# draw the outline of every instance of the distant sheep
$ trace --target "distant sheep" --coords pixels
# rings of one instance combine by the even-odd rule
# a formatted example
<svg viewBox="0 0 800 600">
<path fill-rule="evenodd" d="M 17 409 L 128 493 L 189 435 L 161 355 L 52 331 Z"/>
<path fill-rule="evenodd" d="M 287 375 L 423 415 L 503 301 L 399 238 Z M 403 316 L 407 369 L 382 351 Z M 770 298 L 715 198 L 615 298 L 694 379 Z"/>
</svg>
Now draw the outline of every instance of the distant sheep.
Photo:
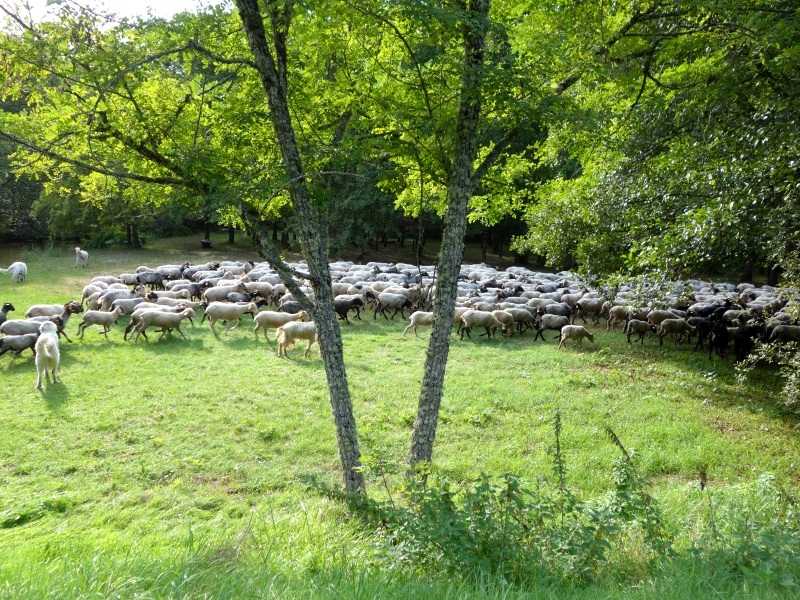
<svg viewBox="0 0 800 600">
<path fill-rule="evenodd" d="M 304 353 L 304 357 L 307 357 L 309 351 L 316 338 L 316 326 L 314 322 L 304 323 L 306 322 L 293 321 L 284 325 L 277 330 L 278 352 L 278 356 L 286 356 L 288 359 L 287 349 L 293 345 L 299 340 L 308 340 L 308 345 Z"/>
<path fill-rule="evenodd" d="M 75 248 L 76 261 L 74 267 L 75 268 L 80 267 L 85 269 L 88 265 L 88 260 L 89 256 L 87 251 L 82 250 L 78 247 Z"/>
<path fill-rule="evenodd" d="M 25 263 L 21 262 L 14 262 L 7 269 L 0 268 L 0 273 L 5 274 L 11 273 L 11 281 L 17 283 L 22 283 L 26 280 L 27 274 L 27 267 Z"/>
<path fill-rule="evenodd" d="M 557 348 L 559 349 L 563 347 L 568 339 L 571 339 L 575 341 L 574 346 L 582 346 L 582 339 L 587 338 L 593 343 L 593 335 L 585 327 L 578 325 L 565 325 L 561 330 L 560 341 Z"/>
</svg>

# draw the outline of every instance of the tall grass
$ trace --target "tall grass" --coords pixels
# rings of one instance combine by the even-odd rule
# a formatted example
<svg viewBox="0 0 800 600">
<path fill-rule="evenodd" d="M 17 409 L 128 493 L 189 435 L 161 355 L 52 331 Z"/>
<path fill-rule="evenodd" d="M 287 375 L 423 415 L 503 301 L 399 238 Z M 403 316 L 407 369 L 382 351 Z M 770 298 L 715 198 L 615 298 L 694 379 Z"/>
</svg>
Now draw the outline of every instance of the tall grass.
<svg viewBox="0 0 800 600">
<path fill-rule="evenodd" d="M 638 578 L 624 571 L 625 553 L 610 561 L 615 567 L 586 589 L 570 589 L 546 580 L 512 587 L 497 580 L 448 579 L 443 573 L 394 571 L 376 562 L 374 551 L 383 541 L 348 517 L 343 507 L 307 492 L 299 481 L 310 473 L 330 485 L 339 484 L 339 464 L 323 369 L 317 350 L 304 360 L 301 348 L 290 351 L 290 360 L 277 358 L 275 345 L 256 340 L 249 321 L 217 340 L 205 325 L 187 328 L 188 342 L 176 337 L 135 344 L 122 341 L 123 318 L 107 339 L 90 329 L 83 340 L 61 344 L 63 384 L 34 390 L 36 375 L 31 354 L 0 356 L 0 596 L 13 597 L 486 597 L 694 597 L 714 594 L 780 596 L 780 586 L 759 586 L 727 569 L 712 571 L 709 556 L 667 563 L 657 576 Z M 650 478 L 677 547 L 689 548 L 709 522 L 709 495 L 728 523 L 763 472 L 773 473 L 775 487 L 796 494 L 800 446 L 797 423 L 775 405 L 776 374 L 762 370 L 752 375 L 746 388 L 738 384 L 730 360 L 709 362 L 704 356 L 670 344 L 627 345 L 624 336 L 597 330 L 594 345 L 557 351 L 553 340 L 532 342 L 530 333 L 508 339 L 453 340 L 433 462 L 455 482 L 468 482 L 482 473 L 513 473 L 532 483 L 551 471 L 552 414 L 557 408 L 563 417 L 562 446 L 569 459 L 564 483 L 581 499 L 597 497 L 612 489 L 611 464 L 618 451 L 603 433 L 610 426 L 633 452 L 640 472 Z M 401 336 L 404 323 L 374 319 L 370 313 L 343 331 L 346 360 L 363 454 L 402 462 L 408 448 L 428 334 Z M 89 270 L 76 270 L 71 252 L 42 252 L 30 261 L 28 282 L 18 287 L 0 279 L 0 302 L 12 301 L 20 318 L 30 304 L 75 299 L 92 275 L 127 272 L 139 265 L 177 262 L 184 253 L 164 247 L 134 253 L 92 250 Z M 189 258 L 251 258 L 246 252 L 201 253 L 198 248 Z M 369 493 L 382 497 L 382 480 L 372 478 Z M 67 327 L 73 339 L 81 315 L 75 315 Z M 706 468 L 706 491 L 700 492 L 700 466 Z"/>
</svg>

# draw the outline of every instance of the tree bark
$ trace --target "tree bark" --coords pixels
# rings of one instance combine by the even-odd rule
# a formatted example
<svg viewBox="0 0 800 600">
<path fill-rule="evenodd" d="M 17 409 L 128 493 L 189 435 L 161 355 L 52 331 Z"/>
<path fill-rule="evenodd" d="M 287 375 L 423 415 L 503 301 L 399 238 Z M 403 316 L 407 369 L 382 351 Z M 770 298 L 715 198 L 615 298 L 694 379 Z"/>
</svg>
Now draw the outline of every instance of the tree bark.
<svg viewBox="0 0 800 600">
<path fill-rule="evenodd" d="M 421 462 L 431 462 L 442 394 L 457 292 L 457 284 L 463 253 L 467 219 L 467 205 L 473 193 L 472 175 L 477 152 L 477 130 L 481 104 L 481 91 L 486 33 L 488 28 L 489 0 L 471 0 L 462 27 L 464 42 L 464 64 L 455 134 L 452 166 L 448 183 L 448 208 L 437 266 L 437 276 L 433 326 L 427 352 L 424 373 L 410 447 L 409 462 L 412 469 Z"/>
<path fill-rule="evenodd" d="M 299 240 L 309 271 L 309 279 L 315 294 L 313 303 L 299 291 L 288 270 L 280 267 L 282 261 L 269 240 L 269 228 L 257 217 L 248 212 L 246 220 L 250 235 L 259 250 L 275 266 L 284 282 L 315 321 L 321 354 L 326 373 L 333 416 L 335 424 L 345 491 L 349 493 L 362 493 L 364 489 L 364 478 L 360 468 L 360 452 L 344 362 L 340 329 L 334 308 L 330 273 L 327 260 L 327 233 L 319 221 L 312 205 L 292 124 L 287 101 L 286 44 L 290 14 L 290 2 L 283 4 L 267 0 L 267 9 L 272 27 L 272 39 L 275 51 L 274 57 L 267 42 L 264 22 L 259 12 L 257 0 L 236 0 L 240 16 L 268 102 L 270 117 L 281 153 L 287 177 L 292 183 L 289 190 L 299 230 Z"/>
<path fill-rule="evenodd" d="M 235 228 L 233 225 L 229 225 L 228 232 L 228 242 L 231 244 L 235 244 Z"/>
</svg>

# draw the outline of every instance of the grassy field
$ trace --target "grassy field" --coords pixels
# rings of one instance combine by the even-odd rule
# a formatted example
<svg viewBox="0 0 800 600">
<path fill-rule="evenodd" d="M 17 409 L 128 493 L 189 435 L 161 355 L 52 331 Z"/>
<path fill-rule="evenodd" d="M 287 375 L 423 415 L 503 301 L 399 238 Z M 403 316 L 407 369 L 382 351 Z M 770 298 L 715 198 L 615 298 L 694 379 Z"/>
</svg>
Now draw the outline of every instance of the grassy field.
<svg viewBox="0 0 800 600">
<path fill-rule="evenodd" d="M 81 341 L 75 335 L 80 314 L 66 328 L 75 343 L 62 342 L 61 383 L 35 391 L 36 372 L 31 353 L 0 358 L 0 597 L 209 597 L 560 597 L 695 597 L 702 595 L 781 597 L 783 587 L 750 587 L 746 581 L 718 573 L 685 573 L 680 563 L 669 565 L 659 577 L 634 582 L 607 577 L 586 588 L 572 589 L 535 581 L 525 590 L 495 581 L 475 583 L 376 568 L 369 551 L 379 542 L 345 514 L 344 508 L 307 491 L 299 480 L 310 473 L 333 485 L 339 483 L 338 458 L 324 374 L 316 346 L 305 360 L 298 346 L 286 360 L 277 358 L 275 342 L 256 341 L 249 321 L 216 340 L 206 324 L 187 327 L 187 338 L 123 342 L 124 316 L 106 339 L 91 329 Z M 709 361 L 704 354 L 650 339 L 643 346 L 626 344 L 624 335 L 596 329 L 595 343 L 558 351 L 554 340 L 532 342 L 533 334 L 494 339 L 453 340 L 433 461 L 456 481 L 486 473 L 514 472 L 530 482 L 549 472 L 553 413 L 560 409 L 569 484 L 581 498 L 601 495 L 611 487 L 609 462 L 619 453 L 603 431 L 609 426 L 635 454 L 640 471 L 650 476 L 678 547 L 687 547 L 705 521 L 709 494 L 721 501 L 742 496 L 763 473 L 773 473 L 776 488 L 795 495 L 800 485 L 800 439 L 797 421 L 775 408 L 779 383 L 771 372 L 754 372 L 746 388 L 737 384 L 731 359 Z M 348 372 L 363 453 L 402 462 L 409 444 L 428 334 L 400 336 L 406 322 L 374 321 L 371 316 L 342 328 Z M 23 286 L 0 280 L 0 302 L 13 302 L 18 319 L 32 303 L 74 300 L 92 276 L 130 271 L 140 264 L 254 258 L 252 251 L 224 246 L 206 253 L 183 242 L 159 242 L 140 252 L 92 250 L 89 270 L 73 270 L 74 256 L 68 250 L 25 253 L 30 275 Z M 708 468 L 708 489 L 699 490 L 699 466 Z M 370 492 L 380 494 L 379 482 L 370 482 Z"/>
</svg>

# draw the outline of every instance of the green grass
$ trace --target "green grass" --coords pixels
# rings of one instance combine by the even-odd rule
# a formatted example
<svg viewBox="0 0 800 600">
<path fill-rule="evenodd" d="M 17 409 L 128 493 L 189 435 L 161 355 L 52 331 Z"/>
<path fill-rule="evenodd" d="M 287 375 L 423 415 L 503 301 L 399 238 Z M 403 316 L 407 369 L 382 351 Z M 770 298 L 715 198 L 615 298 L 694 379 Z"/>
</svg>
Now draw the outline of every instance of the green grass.
<svg viewBox="0 0 800 600">
<path fill-rule="evenodd" d="M 82 340 L 74 339 L 80 314 L 66 328 L 75 344 L 62 343 L 61 384 L 35 390 L 36 373 L 31 353 L 0 356 L 0 597 L 243 597 L 467 597 L 693 597 L 723 593 L 727 598 L 754 592 L 742 581 L 680 561 L 636 585 L 608 576 L 597 587 L 573 590 L 534 581 L 529 589 L 507 588 L 495 580 L 476 585 L 419 574 L 377 570 L 369 552 L 377 541 L 345 516 L 342 508 L 306 491 L 299 480 L 312 473 L 330 484 L 339 483 L 339 463 L 324 374 L 316 345 L 306 360 L 299 346 L 290 351 L 291 360 L 277 358 L 275 346 L 256 341 L 249 321 L 217 340 L 206 325 L 186 328 L 187 341 L 174 337 L 135 344 L 122 341 L 123 317 L 106 339 L 92 328 Z M 532 342 L 532 333 L 507 339 L 453 338 L 433 462 L 459 480 L 487 473 L 513 472 L 530 481 L 550 472 L 551 416 L 560 408 L 569 485 L 582 497 L 597 496 L 610 488 L 610 460 L 619 453 L 603 432 L 609 426 L 636 455 L 639 468 L 651 477 L 679 547 L 687 547 L 703 517 L 704 497 L 697 486 L 699 464 L 707 465 L 711 492 L 723 499 L 765 472 L 773 473 L 779 486 L 797 492 L 800 452 L 797 422 L 777 409 L 778 382 L 771 371 L 752 374 L 748 387 L 737 385 L 731 359 L 708 361 L 706 355 L 651 339 L 643 346 L 626 344 L 624 335 L 596 329 L 595 343 L 558 351 L 554 340 Z M 374 321 L 371 314 L 343 330 L 347 368 L 363 454 L 381 453 L 402 463 L 410 440 L 428 334 L 401 336 L 405 322 Z M 127 272 L 142 264 L 254 257 L 251 252 L 217 243 L 211 252 L 194 249 L 195 239 L 157 242 L 142 252 L 91 250 L 90 269 L 77 272 L 70 249 L 25 253 L 30 273 L 26 284 L 13 287 L 5 275 L 0 281 L 0 302 L 12 301 L 19 319 L 31 303 L 73 300 L 93 275 Z M 755 588 L 763 598 L 780 591 Z M 380 493 L 378 482 L 370 482 L 370 492 Z"/>
</svg>

